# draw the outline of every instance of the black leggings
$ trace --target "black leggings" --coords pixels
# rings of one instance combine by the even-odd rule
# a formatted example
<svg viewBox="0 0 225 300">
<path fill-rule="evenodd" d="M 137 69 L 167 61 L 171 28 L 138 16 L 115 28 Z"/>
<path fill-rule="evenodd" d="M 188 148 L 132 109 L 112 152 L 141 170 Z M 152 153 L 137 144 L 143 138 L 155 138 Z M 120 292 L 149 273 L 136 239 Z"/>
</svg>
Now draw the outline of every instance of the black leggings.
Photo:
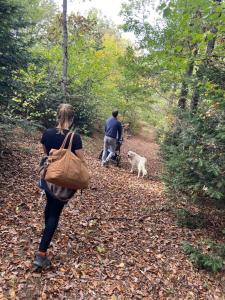
<svg viewBox="0 0 225 300">
<path fill-rule="evenodd" d="M 65 204 L 65 202 L 63 202 L 52 197 L 50 194 L 46 193 L 47 201 L 45 209 L 45 227 L 41 241 L 39 247 L 39 251 L 46 252 L 51 242 L 53 236 L 58 225 L 60 215 Z"/>
</svg>

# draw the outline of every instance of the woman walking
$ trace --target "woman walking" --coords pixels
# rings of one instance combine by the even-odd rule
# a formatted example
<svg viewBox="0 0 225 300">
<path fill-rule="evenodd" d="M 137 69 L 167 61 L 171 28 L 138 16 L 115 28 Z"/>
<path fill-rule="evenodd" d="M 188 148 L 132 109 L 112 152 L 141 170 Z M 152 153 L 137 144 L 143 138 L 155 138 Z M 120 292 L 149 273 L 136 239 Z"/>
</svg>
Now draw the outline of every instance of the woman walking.
<svg viewBox="0 0 225 300">
<path fill-rule="evenodd" d="M 38 251 L 35 257 L 34 264 L 37 267 L 43 268 L 51 265 L 50 261 L 47 256 L 47 250 L 51 242 L 53 236 L 57 228 L 60 216 L 63 209 L 68 200 L 66 201 L 59 200 L 48 188 L 44 188 L 47 200 L 45 210 L 44 212 L 45 226 L 42 237 L 40 243 Z M 42 136 L 41 141 L 43 147 L 44 153 L 48 156 L 51 149 L 59 149 L 63 143 L 64 140 L 67 135 L 68 134 L 73 123 L 74 115 L 74 110 L 72 106 L 68 104 L 61 104 L 58 108 L 57 115 L 57 119 L 58 123 L 56 128 L 52 128 L 45 130 Z M 82 146 L 82 142 L 81 138 L 78 134 L 74 134 L 72 142 L 72 146 L 71 151 L 79 158 L 84 161 Z M 66 143 L 65 148 L 68 148 L 70 141 L 70 136 Z"/>
</svg>

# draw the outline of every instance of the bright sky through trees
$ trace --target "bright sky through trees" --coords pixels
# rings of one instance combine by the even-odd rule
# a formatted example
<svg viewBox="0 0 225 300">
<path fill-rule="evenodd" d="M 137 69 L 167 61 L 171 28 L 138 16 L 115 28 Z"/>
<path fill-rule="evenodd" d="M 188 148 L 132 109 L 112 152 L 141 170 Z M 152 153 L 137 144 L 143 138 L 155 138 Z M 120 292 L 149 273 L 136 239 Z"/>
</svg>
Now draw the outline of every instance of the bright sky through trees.
<svg viewBox="0 0 225 300">
<path fill-rule="evenodd" d="M 119 25 L 123 23 L 123 18 L 119 15 L 121 8 L 122 3 L 127 1 L 123 0 L 84 0 L 86 1 L 80 0 L 68 0 L 68 12 L 79 12 L 84 14 L 89 10 L 92 8 L 96 8 L 98 10 L 102 12 L 103 17 L 105 17 L 108 19 L 112 20 L 115 24 Z M 123 36 L 133 41 L 135 40 L 133 33 L 123 33 Z M 62 0 L 55 0 L 55 1 L 61 8 L 62 2 Z M 157 6 L 159 0 L 154 0 L 153 3 L 154 6 Z M 152 16 L 155 18 L 156 14 L 153 10 L 153 12 Z"/>
</svg>

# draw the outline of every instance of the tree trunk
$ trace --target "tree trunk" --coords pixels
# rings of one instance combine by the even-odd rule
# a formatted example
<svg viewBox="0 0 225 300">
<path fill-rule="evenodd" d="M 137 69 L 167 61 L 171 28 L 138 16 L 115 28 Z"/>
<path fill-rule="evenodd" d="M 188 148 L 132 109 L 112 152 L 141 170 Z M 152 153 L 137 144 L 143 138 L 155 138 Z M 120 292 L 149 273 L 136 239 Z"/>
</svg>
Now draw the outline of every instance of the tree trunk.
<svg viewBox="0 0 225 300">
<path fill-rule="evenodd" d="M 186 109 L 187 98 L 188 92 L 188 84 L 186 79 L 184 79 L 184 81 L 182 83 L 181 92 L 180 97 L 178 103 L 178 107 L 184 110 Z M 192 74 L 194 65 L 194 64 L 193 60 L 188 66 L 187 72 L 186 75 L 188 79 Z"/>
<path fill-rule="evenodd" d="M 63 37 L 63 41 L 62 45 L 63 53 L 63 60 L 62 73 L 62 77 L 61 84 L 62 90 L 64 97 L 64 102 L 68 101 L 67 100 L 67 78 L 68 60 L 68 40 L 67 21 L 67 0 L 63 0 L 63 10 L 62 19 Z"/>
<path fill-rule="evenodd" d="M 188 92 L 188 86 L 186 82 L 184 81 L 183 80 L 182 84 L 180 97 L 178 101 L 178 106 L 180 109 L 185 110 L 186 108 L 187 97 L 186 99 Z"/>
<path fill-rule="evenodd" d="M 197 75 L 197 81 L 194 87 L 191 103 L 191 110 L 194 114 L 196 112 L 198 107 L 200 96 L 200 88 L 201 82 L 203 78 L 205 72 L 206 72 L 208 64 L 209 64 L 211 55 L 212 55 L 215 46 L 216 38 L 215 36 L 212 40 L 208 41 L 207 46 L 206 53 L 206 57 L 202 65 L 200 65 Z M 215 28 L 214 28 L 210 30 L 212 33 L 216 33 Z"/>
<path fill-rule="evenodd" d="M 199 91 L 199 87 L 197 84 L 194 88 L 192 96 L 191 105 L 191 110 L 192 112 L 196 112 L 197 110 L 198 105 L 199 101 L 199 96 L 200 98 Z"/>
<path fill-rule="evenodd" d="M 186 73 L 186 78 L 183 80 L 181 90 L 180 97 L 178 101 L 178 107 L 184 110 L 186 109 L 187 97 L 189 88 L 188 87 L 187 79 L 191 77 L 193 72 L 194 66 L 194 58 L 192 58 L 193 59 L 189 62 Z M 194 57 L 197 55 L 198 51 L 198 50 L 195 44 L 193 47 L 193 48 L 195 47 L 194 53 Z"/>
<path fill-rule="evenodd" d="M 197 110 L 199 102 L 200 96 L 200 88 L 201 82 L 203 78 L 204 74 L 207 70 L 207 67 L 210 62 L 210 58 L 212 55 L 214 50 L 216 39 L 216 35 L 214 38 L 208 41 L 206 51 L 206 57 L 203 62 L 202 65 L 200 65 L 197 75 L 197 81 L 194 87 L 193 93 L 192 96 L 191 107 L 190 107 L 192 112 L 195 113 Z M 218 30 L 217 29 L 215 26 L 212 26 L 210 30 L 211 33 L 216 34 Z M 221 2 L 221 0 L 214 0 L 214 2 L 217 2 L 219 6 Z"/>
</svg>

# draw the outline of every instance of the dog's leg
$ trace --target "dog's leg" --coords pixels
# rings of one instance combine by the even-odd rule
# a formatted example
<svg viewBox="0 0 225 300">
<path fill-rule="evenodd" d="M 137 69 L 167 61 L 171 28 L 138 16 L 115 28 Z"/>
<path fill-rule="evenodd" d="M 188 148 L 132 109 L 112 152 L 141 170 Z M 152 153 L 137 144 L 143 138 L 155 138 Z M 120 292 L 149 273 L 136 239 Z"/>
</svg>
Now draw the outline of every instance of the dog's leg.
<svg viewBox="0 0 225 300">
<path fill-rule="evenodd" d="M 141 177 L 140 176 L 141 170 L 140 163 L 138 166 L 138 174 L 137 178 Z"/>
<path fill-rule="evenodd" d="M 132 163 L 130 173 L 133 173 L 134 165 Z"/>
<path fill-rule="evenodd" d="M 144 172 L 144 167 L 142 165 L 141 169 L 142 177 L 143 178 L 145 173 Z"/>
<path fill-rule="evenodd" d="M 142 172 L 143 172 L 143 176 L 141 177 L 147 176 L 148 173 L 146 167 L 144 165 L 144 168 Z"/>
</svg>

